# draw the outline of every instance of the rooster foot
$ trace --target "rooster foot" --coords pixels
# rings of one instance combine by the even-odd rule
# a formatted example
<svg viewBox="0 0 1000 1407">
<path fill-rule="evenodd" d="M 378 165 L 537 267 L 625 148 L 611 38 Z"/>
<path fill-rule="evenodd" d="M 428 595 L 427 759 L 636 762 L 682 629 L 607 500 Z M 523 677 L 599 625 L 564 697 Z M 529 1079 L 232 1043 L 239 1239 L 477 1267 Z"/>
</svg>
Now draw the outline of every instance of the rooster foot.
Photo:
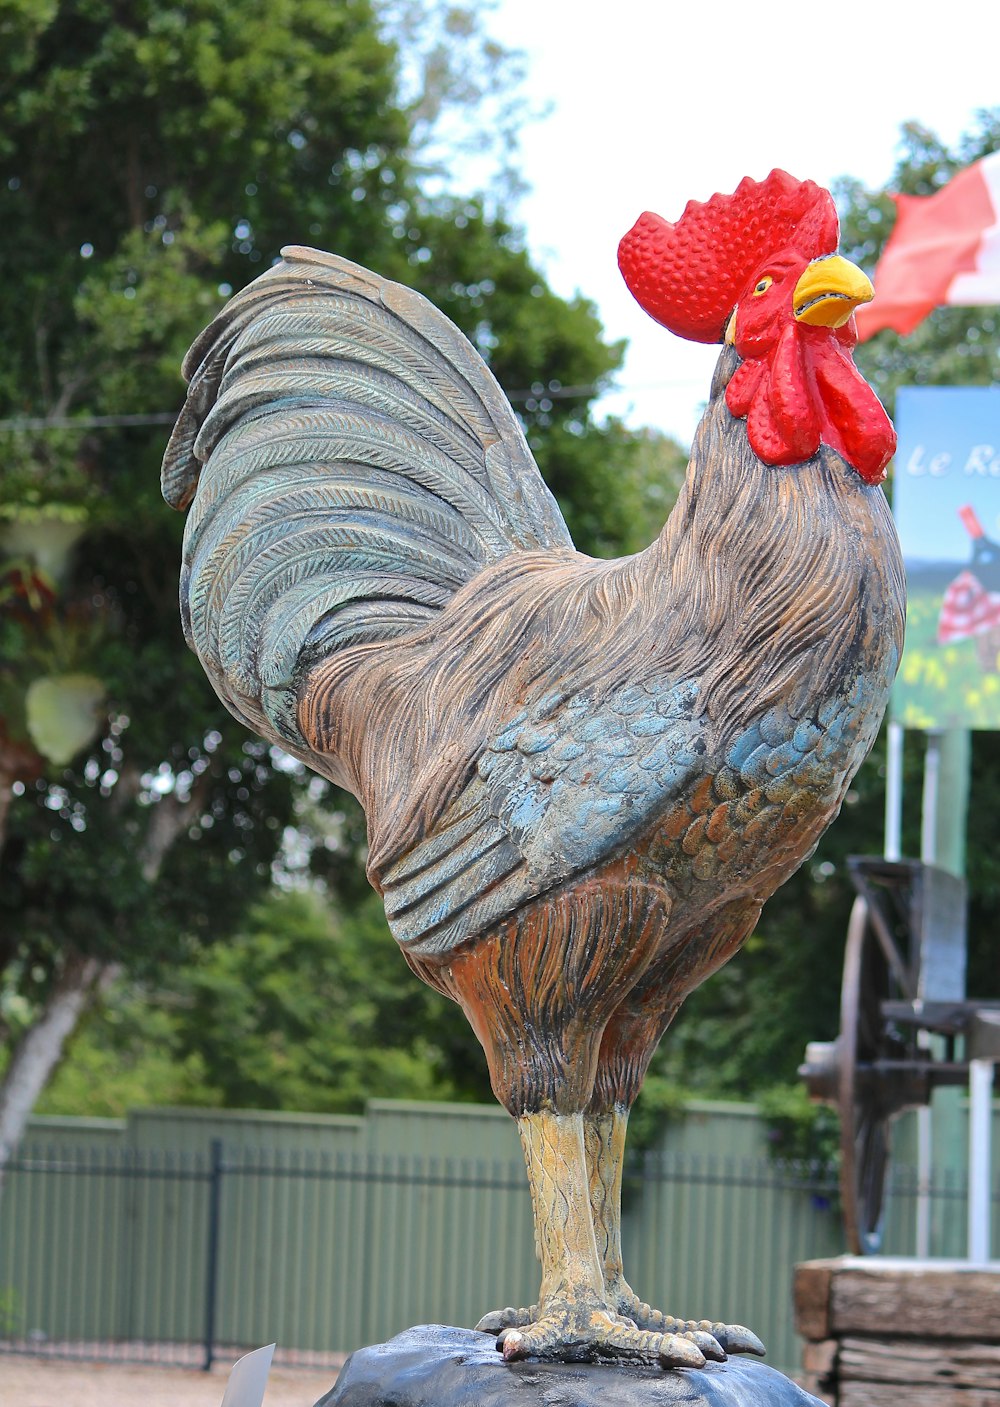
<svg viewBox="0 0 1000 1407">
<path fill-rule="evenodd" d="M 747 1353 L 764 1356 L 766 1351 L 762 1342 L 752 1331 L 741 1325 L 701 1320 L 684 1320 L 669 1316 L 641 1301 L 630 1289 L 618 1298 L 616 1306 L 619 1313 L 633 1322 L 640 1330 L 668 1335 L 705 1334 L 715 1340 L 725 1354 Z"/>
<path fill-rule="evenodd" d="M 507 1307 L 503 1309 L 491 1311 L 484 1315 L 475 1326 L 474 1330 L 498 1336 L 506 1328 L 520 1328 L 535 1322 L 539 1314 L 538 1305 L 527 1308 Z"/>
<path fill-rule="evenodd" d="M 726 1354 L 712 1334 L 697 1328 L 673 1332 L 649 1332 L 638 1329 L 631 1320 L 603 1309 L 567 1303 L 550 1302 L 539 1318 L 523 1326 L 508 1326 L 498 1335 L 497 1346 L 508 1361 L 532 1357 L 571 1361 L 588 1361 L 599 1357 L 642 1362 L 658 1362 L 665 1367 L 702 1368 L 707 1359 L 724 1361 Z"/>
</svg>

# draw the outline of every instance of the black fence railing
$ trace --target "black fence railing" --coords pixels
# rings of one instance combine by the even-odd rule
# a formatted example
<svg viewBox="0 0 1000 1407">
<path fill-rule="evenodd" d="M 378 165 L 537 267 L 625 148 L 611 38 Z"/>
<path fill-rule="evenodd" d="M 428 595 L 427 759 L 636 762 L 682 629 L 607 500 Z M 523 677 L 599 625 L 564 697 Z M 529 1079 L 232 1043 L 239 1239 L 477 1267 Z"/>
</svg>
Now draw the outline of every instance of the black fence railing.
<svg viewBox="0 0 1000 1407">
<path fill-rule="evenodd" d="M 526 1180 L 520 1164 L 463 1158 L 227 1151 L 218 1140 L 202 1155 L 107 1149 L 28 1149 L 7 1163 L 0 1193 L 0 1351 L 211 1366 L 212 1360 L 277 1340 L 279 1363 L 334 1367 L 347 1352 L 421 1322 L 473 1323 L 490 1307 L 534 1300 L 538 1277 Z M 835 1173 L 831 1168 L 745 1159 L 650 1154 L 627 1177 L 623 1234 L 627 1274 L 642 1297 L 673 1313 L 750 1323 L 768 1344 L 770 1362 L 790 1372 L 799 1363 L 789 1298 L 794 1263 L 843 1251 Z M 908 1167 L 893 1174 L 887 1250 L 910 1254 L 916 1198 L 930 1194 L 941 1234 L 954 1237 L 964 1214 L 964 1185 L 949 1177 L 921 1189 Z M 961 1244 L 937 1248 L 938 1254 L 963 1254 Z"/>
</svg>

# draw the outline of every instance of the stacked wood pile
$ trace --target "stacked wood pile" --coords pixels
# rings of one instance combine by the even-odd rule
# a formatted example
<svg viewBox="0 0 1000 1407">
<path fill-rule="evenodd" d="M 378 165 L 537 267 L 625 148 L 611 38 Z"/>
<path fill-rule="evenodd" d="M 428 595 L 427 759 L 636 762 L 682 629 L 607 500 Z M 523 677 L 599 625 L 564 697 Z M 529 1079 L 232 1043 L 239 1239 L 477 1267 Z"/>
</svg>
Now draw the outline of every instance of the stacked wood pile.
<svg viewBox="0 0 1000 1407">
<path fill-rule="evenodd" d="M 978 1267 L 962 1262 L 845 1257 L 801 1263 L 795 1270 L 794 1294 L 797 1331 L 805 1338 L 803 1386 L 833 1407 L 1000 1407 L 1000 1262 Z"/>
</svg>

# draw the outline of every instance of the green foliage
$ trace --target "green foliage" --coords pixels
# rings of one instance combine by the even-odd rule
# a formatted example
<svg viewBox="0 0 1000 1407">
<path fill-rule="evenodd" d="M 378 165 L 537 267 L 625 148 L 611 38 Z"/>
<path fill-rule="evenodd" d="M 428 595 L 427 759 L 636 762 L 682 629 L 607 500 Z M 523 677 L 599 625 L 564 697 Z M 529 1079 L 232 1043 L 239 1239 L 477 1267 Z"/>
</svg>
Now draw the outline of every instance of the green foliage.
<svg viewBox="0 0 1000 1407">
<path fill-rule="evenodd" d="M 27 725 L 25 702 L 44 674 L 85 671 L 101 680 L 109 704 L 97 748 L 47 772 L 15 800 L 0 861 L 0 977 L 9 1036 L 25 1030 L 73 952 L 91 953 L 147 974 L 228 932 L 267 885 L 290 811 L 295 777 L 226 716 L 181 640 L 175 597 L 182 521 L 168 513 L 158 495 L 158 467 L 168 427 L 74 428 L 76 417 L 164 414 L 180 404 L 180 358 L 229 290 L 263 269 L 288 237 L 325 239 L 350 253 L 393 243 L 387 209 L 395 176 L 405 174 L 409 121 L 394 102 L 396 56 L 363 0 L 225 4 L 113 6 L 105 0 L 6 6 L 0 24 L 0 214 L 5 230 L 0 269 L 7 291 L 0 344 L 0 416 L 40 416 L 65 428 L 30 428 L 7 439 L 0 509 L 16 535 L 41 515 L 72 520 L 82 532 L 70 568 L 57 583 L 44 573 L 45 532 L 13 562 L 21 582 L 39 580 L 47 591 L 0 603 L 4 735 L 22 745 Z M 30 782 L 23 745 L 11 763 Z"/>
<path fill-rule="evenodd" d="M 71 1048 L 71 1056 L 62 1062 L 35 1109 L 39 1115 L 65 1115 L 123 1119 L 132 1109 L 189 1104 L 214 1107 L 220 1103 L 218 1094 L 206 1081 L 198 1057 L 181 1058 L 173 1046 L 174 1030 L 171 1015 L 172 996 L 165 1007 L 149 1000 L 147 991 L 123 982 L 100 1010 L 86 1017 Z"/>
<path fill-rule="evenodd" d="M 0 77 L 0 160 L 18 184 L 6 192 L 7 208 L 20 224 L 43 193 L 51 199 L 50 218 L 68 259 L 89 242 L 98 258 L 113 256 L 124 234 L 164 216 L 172 226 L 180 199 L 251 231 L 232 235 L 231 264 L 260 262 L 286 238 L 288 219 L 318 224 L 317 235 L 370 220 L 351 208 L 372 196 L 371 169 L 395 172 L 409 137 L 407 117 L 393 102 L 396 77 L 393 47 L 379 35 L 368 0 L 276 0 L 268 5 L 205 0 L 179 6 L 140 0 L 124 9 L 108 0 L 8 7 L 3 36 L 9 58 Z M 46 154 L 42 162 L 29 161 L 29 150 Z"/>
<path fill-rule="evenodd" d="M 840 1149 L 839 1119 L 832 1108 L 811 1102 L 803 1084 L 799 1082 L 791 1085 L 779 1085 L 760 1091 L 756 1100 L 760 1113 L 768 1128 L 769 1150 L 772 1156 L 780 1160 L 833 1165 L 839 1161 Z"/>
<path fill-rule="evenodd" d="M 658 1144 L 666 1126 L 671 1120 L 682 1116 L 687 1100 L 687 1093 L 678 1083 L 652 1072 L 647 1075 L 637 1100 L 630 1114 L 628 1132 L 628 1152 L 631 1159 Z"/>
<path fill-rule="evenodd" d="M 180 228 L 172 232 L 154 220 L 151 227 L 127 231 L 113 255 L 91 267 L 79 283 L 73 303 L 79 331 L 96 354 L 89 358 L 87 383 L 76 391 L 81 406 L 91 399 L 100 406 L 115 406 L 117 415 L 142 414 L 152 406 L 169 408 L 177 402 L 179 367 L 191 339 L 191 328 L 210 321 L 219 305 L 218 272 L 225 259 L 230 232 L 220 220 L 204 226 L 194 214 L 180 215 Z"/>
<path fill-rule="evenodd" d="M 145 1102 L 359 1113 L 369 1097 L 490 1099 L 485 1060 L 460 1009 L 414 979 L 386 926 L 379 900 L 370 892 L 350 911 L 334 910 L 313 891 L 275 892 L 254 907 L 244 924 L 225 945 L 204 946 L 171 975 L 169 987 L 153 999 L 143 988 L 123 983 L 105 1019 L 90 1024 L 44 1100 L 45 1112 L 120 1113 Z"/>
</svg>

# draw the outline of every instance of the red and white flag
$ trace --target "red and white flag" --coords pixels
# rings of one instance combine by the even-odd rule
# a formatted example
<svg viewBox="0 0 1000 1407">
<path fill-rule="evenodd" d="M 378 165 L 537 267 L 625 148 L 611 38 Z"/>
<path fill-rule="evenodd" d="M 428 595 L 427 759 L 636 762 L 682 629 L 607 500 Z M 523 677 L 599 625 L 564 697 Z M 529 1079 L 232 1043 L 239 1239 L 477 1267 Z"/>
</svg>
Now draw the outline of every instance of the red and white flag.
<svg viewBox="0 0 1000 1407">
<path fill-rule="evenodd" d="M 896 194 L 897 220 L 874 276 L 875 295 L 873 301 L 855 311 L 859 340 L 865 340 L 888 326 L 904 336 L 936 307 L 943 304 L 962 306 L 1000 304 L 1000 152 L 996 152 L 961 171 L 936 195 L 923 197 Z"/>
</svg>

